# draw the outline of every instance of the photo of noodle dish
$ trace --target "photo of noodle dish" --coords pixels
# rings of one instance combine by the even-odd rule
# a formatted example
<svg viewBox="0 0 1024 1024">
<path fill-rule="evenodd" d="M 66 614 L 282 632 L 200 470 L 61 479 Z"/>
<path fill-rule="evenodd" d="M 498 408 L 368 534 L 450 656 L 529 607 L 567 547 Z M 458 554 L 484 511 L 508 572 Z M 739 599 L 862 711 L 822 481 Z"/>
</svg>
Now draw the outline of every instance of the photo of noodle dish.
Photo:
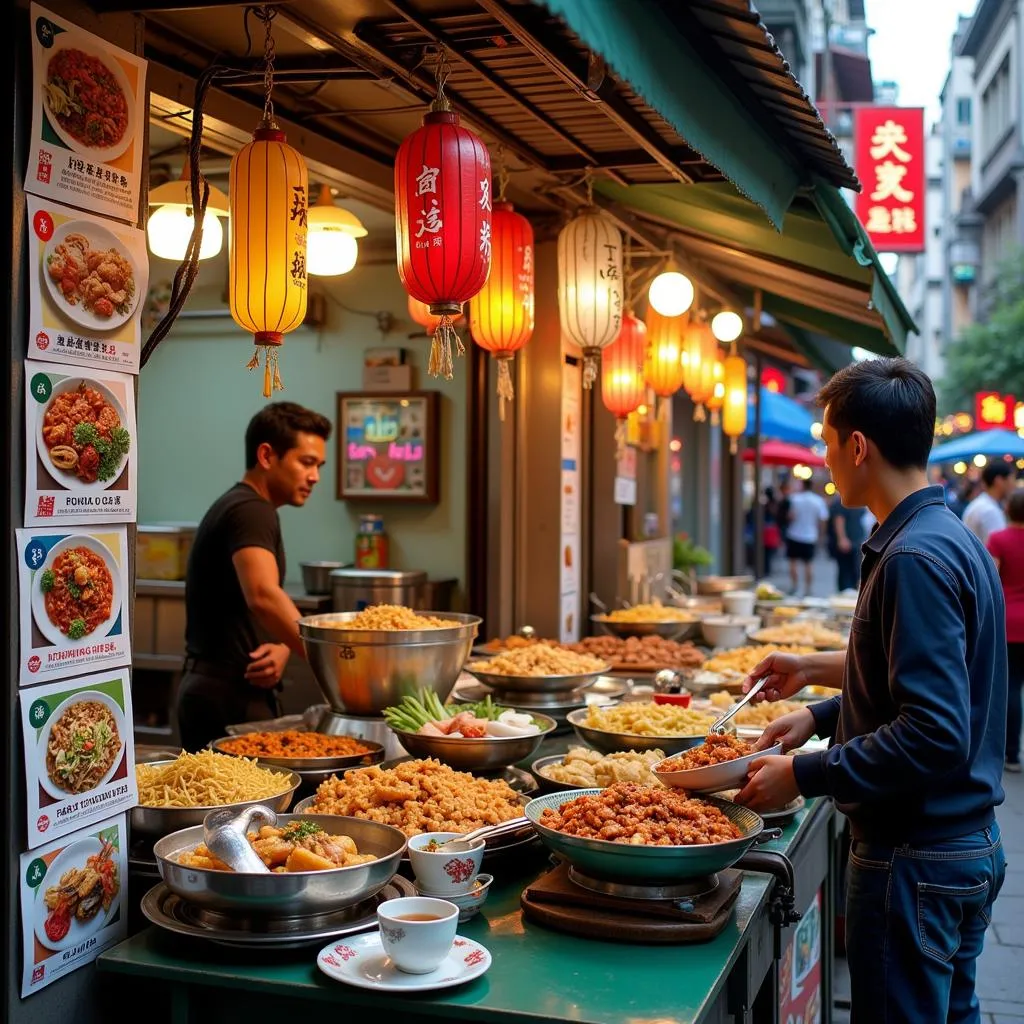
<svg viewBox="0 0 1024 1024">
<path fill-rule="evenodd" d="M 36 445 L 39 457 L 47 471 L 60 486 L 78 491 L 98 491 L 108 489 L 121 475 L 133 441 L 125 425 L 127 417 L 121 403 L 108 388 L 97 380 L 68 378 L 56 384 L 42 414 L 37 416 Z"/>
<path fill-rule="evenodd" d="M 92 48 L 89 42 L 71 33 L 62 33 L 56 37 L 48 57 L 41 98 L 47 119 L 60 140 L 75 152 L 93 159 L 114 160 L 124 152 L 134 137 L 134 111 L 133 94 L 124 71 L 116 61 Z"/>
<path fill-rule="evenodd" d="M 40 632 L 52 644 L 64 647 L 88 638 L 98 640 L 107 635 L 121 613 L 121 583 L 113 554 L 100 540 L 88 535 L 75 535 L 64 538 L 51 548 L 32 581 L 32 607 L 34 620 Z"/>
<path fill-rule="evenodd" d="M 126 245 L 108 228 L 92 221 L 76 220 L 59 225 L 43 250 L 42 273 L 54 309 L 75 323 L 90 331 L 109 331 L 121 327 L 132 316 L 140 296 L 138 271 Z"/>
<path fill-rule="evenodd" d="M 39 942 L 48 949 L 59 951 L 73 947 L 87 940 L 110 922 L 119 904 L 122 881 L 119 870 L 118 850 L 113 844 L 97 837 L 89 837 L 73 843 L 61 851 L 48 866 L 46 875 L 36 891 L 34 914 L 34 931 Z"/>
<path fill-rule="evenodd" d="M 88 792 L 106 784 L 112 777 L 121 761 L 124 744 L 125 724 L 123 711 L 114 699 L 101 691 L 87 690 L 72 694 L 53 710 L 40 732 L 38 750 L 40 759 L 38 776 L 43 789 L 55 799 L 64 799 L 72 795 Z"/>
</svg>

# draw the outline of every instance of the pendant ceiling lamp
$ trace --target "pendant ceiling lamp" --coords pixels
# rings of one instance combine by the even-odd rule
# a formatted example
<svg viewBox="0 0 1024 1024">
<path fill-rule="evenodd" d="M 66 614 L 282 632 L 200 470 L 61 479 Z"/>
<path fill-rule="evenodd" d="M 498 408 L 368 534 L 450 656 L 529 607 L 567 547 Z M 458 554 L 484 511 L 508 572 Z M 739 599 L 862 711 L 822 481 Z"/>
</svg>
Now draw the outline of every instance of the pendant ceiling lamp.
<svg viewBox="0 0 1024 1024">
<path fill-rule="evenodd" d="M 617 418 L 616 441 L 620 453 L 625 446 L 626 418 L 643 404 L 646 390 L 644 364 L 649 342 L 647 326 L 630 312 L 622 316 L 622 324 L 618 338 L 603 351 L 601 375 L 601 392 L 603 404 Z"/>
<path fill-rule="evenodd" d="M 716 339 L 723 344 L 731 343 L 737 340 L 743 331 L 743 319 L 739 314 L 731 310 L 722 310 L 714 316 L 711 322 L 711 329 Z"/>
<path fill-rule="evenodd" d="M 409 296 L 428 305 L 432 315 L 440 318 L 432 337 L 428 371 L 431 376 L 453 377 L 452 345 L 460 356 L 465 350 L 451 323 L 463 305 L 484 286 L 490 269 L 492 248 L 491 168 L 489 154 L 482 140 L 459 122 L 443 91 L 450 68 L 442 51 L 436 70 L 437 94 L 420 127 L 401 143 L 395 161 L 396 246 L 399 275 Z"/>
<path fill-rule="evenodd" d="M 689 310 L 694 300 L 694 287 L 690 279 L 670 265 L 667 270 L 657 275 L 651 283 L 648 294 L 649 305 L 663 316 L 675 317 L 681 315 Z"/>
<path fill-rule="evenodd" d="M 318 200 L 308 211 L 308 235 L 307 270 L 310 275 L 321 276 L 338 276 L 351 272 L 358 258 L 358 239 L 365 236 L 368 232 L 357 217 L 346 209 L 335 204 L 329 187 L 325 183 L 321 188 Z"/>
<path fill-rule="evenodd" d="M 497 393 L 499 398 L 499 419 L 504 420 L 506 400 L 511 400 L 514 396 L 511 366 L 514 354 L 526 345 L 533 333 L 535 296 L 534 275 L 534 243 L 532 227 L 523 215 L 515 211 L 512 204 L 504 200 L 506 175 L 499 174 L 499 197 L 494 206 L 492 218 L 492 253 L 490 274 L 482 289 L 469 302 L 470 331 L 475 342 L 498 361 Z"/>
<path fill-rule="evenodd" d="M 287 144 L 285 134 L 275 122 L 272 100 L 274 48 L 271 26 L 274 9 L 256 8 L 257 17 L 264 21 L 266 31 L 264 57 L 264 113 L 251 141 L 233 157 L 230 169 L 230 259 L 229 296 L 231 315 L 238 325 L 253 335 L 257 348 L 247 367 L 257 370 L 262 358 L 264 369 L 264 398 L 283 387 L 278 365 L 278 351 L 286 334 L 302 324 L 307 308 L 307 269 L 308 175 L 304 160 L 296 150 Z"/>
<path fill-rule="evenodd" d="M 674 394 L 683 384 L 684 371 L 682 357 L 686 325 L 686 316 L 665 317 L 651 306 L 645 318 L 648 340 L 648 350 L 645 366 L 645 382 L 658 396 L 666 398 Z"/>
<path fill-rule="evenodd" d="M 748 400 L 747 387 L 747 366 L 744 358 L 736 354 L 734 349 L 732 354 L 724 360 L 724 386 L 725 394 L 722 412 L 722 427 L 725 434 L 730 437 L 730 453 L 735 454 L 737 450 L 738 440 L 746 432 Z"/>
<path fill-rule="evenodd" d="M 616 340 L 621 330 L 623 309 L 622 238 L 616 227 L 598 208 L 588 204 L 563 228 L 558 237 L 558 297 L 562 335 L 581 349 L 584 357 L 583 387 L 590 390 L 597 379 L 601 350 Z"/>
<path fill-rule="evenodd" d="M 150 191 L 148 200 L 150 208 L 146 229 L 149 249 L 157 257 L 178 262 L 185 258 L 192 236 L 194 225 L 189 166 L 186 161 L 179 179 L 167 182 Z M 209 194 L 205 213 L 202 222 L 202 234 L 198 259 L 205 260 L 216 256 L 223 247 L 223 229 L 219 218 L 229 216 L 229 199 L 221 190 L 209 185 Z M 201 176 L 201 182 L 208 184 Z"/>
</svg>

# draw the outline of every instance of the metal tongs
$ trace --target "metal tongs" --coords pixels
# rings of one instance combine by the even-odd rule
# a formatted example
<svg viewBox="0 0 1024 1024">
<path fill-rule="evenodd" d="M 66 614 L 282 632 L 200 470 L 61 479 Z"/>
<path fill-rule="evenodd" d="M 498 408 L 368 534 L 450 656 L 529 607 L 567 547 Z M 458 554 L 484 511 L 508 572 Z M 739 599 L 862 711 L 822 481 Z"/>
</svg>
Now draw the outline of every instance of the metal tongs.
<svg viewBox="0 0 1024 1024">
<path fill-rule="evenodd" d="M 730 720 L 745 706 L 751 702 L 764 687 L 769 677 L 765 676 L 758 680 L 741 700 L 736 703 L 719 718 L 709 729 L 709 734 L 721 734 L 725 732 L 725 725 Z"/>
<path fill-rule="evenodd" d="M 482 837 L 493 838 L 506 833 L 517 831 L 531 822 L 525 815 L 494 825 L 490 825 L 479 828 L 459 837 L 448 840 L 438 845 L 436 852 L 465 852 L 471 849 L 474 841 Z"/>
<path fill-rule="evenodd" d="M 239 813 L 226 809 L 209 812 L 204 819 L 204 842 L 212 855 L 230 867 L 233 871 L 243 873 L 270 873 L 269 869 L 250 844 L 247 834 L 251 826 L 273 825 L 277 823 L 277 815 L 271 808 L 259 805 L 247 807 Z"/>
</svg>

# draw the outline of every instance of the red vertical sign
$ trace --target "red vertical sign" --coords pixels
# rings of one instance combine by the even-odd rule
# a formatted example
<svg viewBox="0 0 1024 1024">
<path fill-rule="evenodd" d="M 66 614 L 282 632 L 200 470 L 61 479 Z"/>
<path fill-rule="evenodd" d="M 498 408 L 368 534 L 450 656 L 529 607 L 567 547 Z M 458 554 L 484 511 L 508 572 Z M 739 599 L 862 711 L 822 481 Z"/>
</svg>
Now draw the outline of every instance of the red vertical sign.
<svg viewBox="0 0 1024 1024">
<path fill-rule="evenodd" d="M 924 251 L 925 245 L 925 184 L 926 178 L 923 108 L 909 108 L 866 106 L 855 109 L 855 170 L 863 188 L 856 198 L 856 211 L 874 246 L 880 251 L 912 253 Z"/>
</svg>

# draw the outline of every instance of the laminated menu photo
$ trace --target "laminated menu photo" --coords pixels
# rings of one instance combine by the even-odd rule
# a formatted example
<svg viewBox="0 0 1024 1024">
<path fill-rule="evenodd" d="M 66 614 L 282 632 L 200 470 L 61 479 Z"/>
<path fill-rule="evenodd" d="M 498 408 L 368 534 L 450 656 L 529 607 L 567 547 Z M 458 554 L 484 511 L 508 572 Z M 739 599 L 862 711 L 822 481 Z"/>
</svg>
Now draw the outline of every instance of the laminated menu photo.
<svg viewBox="0 0 1024 1024">
<path fill-rule="evenodd" d="M 26 477 L 24 521 L 26 525 L 59 525 L 62 529 L 79 524 L 134 522 L 137 514 L 136 429 L 134 378 L 123 373 L 25 361 Z"/>
<path fill-rule="evenodd" d="M 21 855 L 19 871 L 23 950 L 21 997 L 26 997 L 95 959 L 103 951 L 127 936 L 127 915 L 123 905 L 127 875 L 127 819 L 123 813 Z"/>
<path fill-rule="evenodd" d="M 59 529 L 54 528 L 16 530 L 20 603 L 19 683 L 24 686 L 130 664 L 127 534 L 124 527 L 88 529 Z"/>
<path fill-rule="evenodd" d="M 145 81 L 147 62 L 33 3 L 30 8 L 33 67 L 32 126 L 25 191 L 134 223 L 138 220 L 143 149 L 147 114 Z"/>
<path fill-rule="evenodd" d="M 30 313 L 28 328 L 28 357 L 139 373 L 141 345 L 141 315 L 148 287 L 148 260 L 145 231 L 84 213 L 45 199 L 27 197 Z"/>
<path fill-rule="evenodd" d="M 137 787 L 134 769 L 133 719 L 128 669 L 119 670 L 23 689 L 20 694 L 27 800 L 28 846 L 33 848 L 118 812 L 128 810 L 137 802 Z"/>
</svg>

